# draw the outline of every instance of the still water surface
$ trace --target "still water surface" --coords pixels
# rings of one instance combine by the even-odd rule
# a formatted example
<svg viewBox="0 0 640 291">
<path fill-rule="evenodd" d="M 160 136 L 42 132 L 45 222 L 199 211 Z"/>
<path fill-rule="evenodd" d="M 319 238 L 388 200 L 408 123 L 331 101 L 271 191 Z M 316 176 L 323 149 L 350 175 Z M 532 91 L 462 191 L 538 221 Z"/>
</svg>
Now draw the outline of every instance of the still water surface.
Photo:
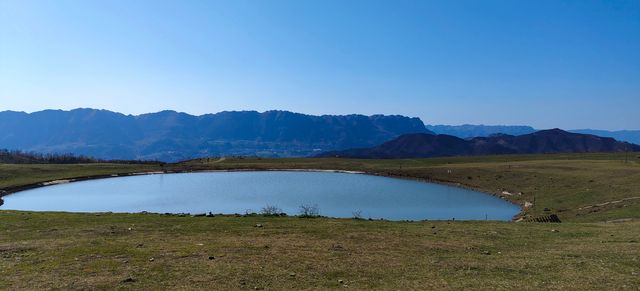
<svg viewBox="0 0 640 291">
<path fill-rule="evenodd" d="M 20 192 L 4 197 L 5 203 L 0 209 L 47 211 L 92 212 L 136 212 L 145 211 L 163 213 L 203 213 L 207 212 L 231 214 L 235 213 L 258 212 L 267 205 L 274 205 L 291 215 L 298 215 L 300 205 L 317 205 L 321 215 L 335 217 L 352 217 L 354 212 L 359 211 L 363 218 L 382 218 L 392 220 L 452 219 L 463 220 L 509 220 L 520 211 L 518 207 L 499 198 L 475 191 L 431 183 L 359 174 L 323 172 L 273 171 L 248 171 L 244 172 L 211 172 L 133 176 L 84 181 L 50 186 Z"/>
</svg>

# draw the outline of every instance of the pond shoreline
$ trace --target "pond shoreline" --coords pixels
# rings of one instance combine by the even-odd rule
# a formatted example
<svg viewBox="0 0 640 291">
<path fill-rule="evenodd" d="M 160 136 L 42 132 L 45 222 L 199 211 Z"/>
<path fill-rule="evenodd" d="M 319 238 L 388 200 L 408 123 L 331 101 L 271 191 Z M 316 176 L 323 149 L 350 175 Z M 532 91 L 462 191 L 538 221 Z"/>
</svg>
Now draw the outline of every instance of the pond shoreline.
<svg viewBox="0 0 640 291">
<path fill-rule="evenodd" d="M 400 175 L 387 172 L 372 172 L 334 169 L 305 169 L 295 168 L 289 169 L 281 168 L 263 169 L 255 168 L 251 169 L 243 168 L 241 169 L 203 170 L 173 170 L 157 171 L 137 172 L 113 174 L 97 175 L 85 176 L 34 183 L 0 189 L 0 207 L 4 204 L 2 197 L 10 195 L 19 192 L 49 186 L 77 182 L 102 179 L 124 177 L 147 175 L 176 174 L 190 173 L 223 172 L 248 172 L 271 171 L 311 172 L 316 172 L 339 173 L 368 175 L 392 178 L 410 180 L 436 184 L 476 191 L 499 198 L 516 206 L 521 210 L 512 217 L 511 221 L 521 221 L 527 206 L 510 200 L 496 192 L 490 192 L 486 190 L 449 181 L 421 178 L 404 175 Z"/>
</svg>

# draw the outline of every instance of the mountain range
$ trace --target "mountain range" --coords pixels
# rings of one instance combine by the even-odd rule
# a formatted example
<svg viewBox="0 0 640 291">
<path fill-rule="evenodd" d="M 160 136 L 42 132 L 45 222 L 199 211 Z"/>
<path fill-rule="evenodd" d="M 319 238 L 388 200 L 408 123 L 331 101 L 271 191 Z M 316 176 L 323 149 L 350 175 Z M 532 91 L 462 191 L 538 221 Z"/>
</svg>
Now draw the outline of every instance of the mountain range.
<svg viewBox="0 0 640 291">
<path fill-rule="evenodd" d="M 18 150 L 46 154 L 70 154 L 108 160 L 156 160 L 170 162 L 206 156 L 241 156 L 292 157 L 313 156 L 321 153 L 356 148 L 371 148 L 406 134 L 437 134 L 458 137 L 459 139 L 481 141 L 478 137 L 493 139 L 495 134 L 518 136 L 537 132 L 534 128 L 527 126 L 447 125 L 425 125 L 420 119 L 396 115 L 326 115 L 318 116 L 282 111 L 228 111 L 197 116 L 173 111 L 166 111 L 137 115 L 127 115 L 111 111 L 83 108 L 68 111 L 58 110 L 47 110 L 31 113 L 8 111 L 0 112 L 0 149 Z M 583 133 L 594 133 L 600 136 L 614 136 L 622 140 L 640 143 L 640 131 L 622 131 L 618 132 L 585 130 L 576 130 Z M 444 140 L 451 137 L 435 137 Z"/>
<path fill-rule="evenodd" d="M 445 134 L 454 136 L 465 139 L 476 137 L 487 137 L 491 135 L 499 133 L 513 135 L 520 135 L 532 133 L 537 131 L 536 129 L 530 126 L 488 125 L 477 125 L 465 124 L 463 125 L 426 125 L 426 128 L 438 134 Z M 640 130 L 623 130 L 615 131 L 586 129 L 574 129 L 566 131 L 575 133 L 590 134 L 605 137 L 610 137 L 622 141 L 638 144 L 640 144 Z"/>
<path fill-rule="evenodd" d="M 347 148 L 372 146 L 408 133 L 430 133 L 419 118 L 412 118 L 396 115 L 375 115 L 371 116 L 357 115 L 329 115 L 315 116 L 282 111 L 269 111 L 261 113 L 254 111 L 236 111 L 196 116 L 172 111 L 167 111 L 138 115 L 126 115 L 105 110 L 87 109 L 76 109 L 71 111 L 51 110 L 29 113 L 10 111 L 0 112 L 0 148 L 45 153 L 69 153 L 104 159 L 134 159 L 176 161 L 205 156 L 268 156 L 272 157 L 307 156 L 321 152 Z"/>
<path fill-rule="evenodd" d="M 403 135 L 395 139 L 373 147 L 323 153 L 319 157 L 371 158 L 421 158 L 451 156 L 486 155 L 501 154 L 526 154 L 559 153 L 615 152 L 640 151 L 640 146 L 630 143 L 617 141 L 611 138 L 585 134 L 572 133 L 558 129 L 550 129 L 517 136 L 502 134 L 495 134 L 488 137 L 479 137 L 468 139 L 464 139 L 450 135 L 421 133 Z"/>
</svg>

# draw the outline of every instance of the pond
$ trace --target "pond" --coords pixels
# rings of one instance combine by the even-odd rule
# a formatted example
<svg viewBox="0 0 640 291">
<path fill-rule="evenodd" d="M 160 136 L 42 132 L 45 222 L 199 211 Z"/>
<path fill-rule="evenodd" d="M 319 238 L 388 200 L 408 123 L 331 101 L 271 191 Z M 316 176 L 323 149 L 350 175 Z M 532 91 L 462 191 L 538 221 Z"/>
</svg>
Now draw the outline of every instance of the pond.
<svg viewBox="0 0 640 291">
<path fill-rule="evenodd" d="M 345 218 L 352 217 L 358 212 L 362 218 L 382 218 L 390 220 L 449 220 L 509 220 L 520 211 L 519 207 L 494 196 L 461 188 L 417 181 L 351 173 L 295 171 L 239 171 L 235 172 L 209 172 L 143 175 L 91 180 L 41 187 L 12 194 L 4 197 L 5 202 L 0 209 L 44 211 L 91 212 L 139 212 L 144 211 L 162 213 L 222 213 L 226 214 L 260 212 L 265 206 L 275 206 L 290 215 L 298 215 L 301 205 L 317 206 L 320 215 Z"/>
</svg>

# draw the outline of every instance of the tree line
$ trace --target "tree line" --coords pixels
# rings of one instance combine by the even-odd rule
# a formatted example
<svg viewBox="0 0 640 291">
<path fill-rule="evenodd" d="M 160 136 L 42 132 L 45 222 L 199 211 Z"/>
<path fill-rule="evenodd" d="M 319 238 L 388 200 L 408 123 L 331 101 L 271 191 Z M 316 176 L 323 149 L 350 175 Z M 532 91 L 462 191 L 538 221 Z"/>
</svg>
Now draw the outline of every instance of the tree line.
<svg viewBox="0 0 640 291">
<path fill-rule="evenodd" d="M 0 163 L 15 164 L 70 164 L 93 163 L 115 163 L 138 164 L 155 164 L 161 162 L 153 161 L 127 160 L 105 160 L 87 156 L 67 153 L 63 154 L 53 153 L 45 153 L 28 152 L 17 150 L 0 149 Z"/>
</svg>

